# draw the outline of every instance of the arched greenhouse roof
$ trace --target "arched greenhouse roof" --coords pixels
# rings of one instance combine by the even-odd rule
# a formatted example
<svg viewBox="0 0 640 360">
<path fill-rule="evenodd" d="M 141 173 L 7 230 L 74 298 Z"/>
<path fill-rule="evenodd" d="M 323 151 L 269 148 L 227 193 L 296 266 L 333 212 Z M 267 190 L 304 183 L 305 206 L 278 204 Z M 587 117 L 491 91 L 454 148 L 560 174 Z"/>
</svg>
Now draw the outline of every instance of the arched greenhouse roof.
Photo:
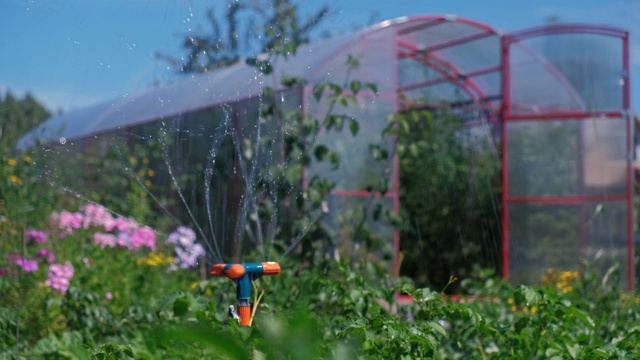
<svg viewBox="0 0 640 360">
<path fill-rule="evenodd" d="M 18 148 L 23 149 L 34 145 L 37 140 L 47 142 L 63 138 L 67 141 L 195 111 L 256 96 L 264 86 L 279 88 L 282 75 L 303 78 L 311 85 L 327 81 L 343 83 L 347 72 L 346 62 L 348 54 L 359 59 L 360 66 L 350 72 L 350 77 L 376 84 L 379 95 L 396 100 L 398 94 L 404 94 L 407 98 L 420 101 L 445 102 L 471 102 L 489 111 L 495 122 L 501 103 L 500 32 L 487 25 L 454 16 L 426 15 L 399 18 L 387 21 L 354 33 L 339 36 L 299 47 L 296 55 L 275 60 L 273 74 L 263 75 L 254 67 L 241 62 L 230 67 L 202 74 L 191 74 L 170 84 L 149 89 L 140 93 L 53 117 L 29 133 L 18 142 Z M 549 84 L 532 90 L 547 93 L 549 88 L 559 89 L 557 77 L 547 76 Z M 534 60 L 536 54 L 521 52 Z M 543 94 L 531 94 L 534 98 Z"/>
</svg>

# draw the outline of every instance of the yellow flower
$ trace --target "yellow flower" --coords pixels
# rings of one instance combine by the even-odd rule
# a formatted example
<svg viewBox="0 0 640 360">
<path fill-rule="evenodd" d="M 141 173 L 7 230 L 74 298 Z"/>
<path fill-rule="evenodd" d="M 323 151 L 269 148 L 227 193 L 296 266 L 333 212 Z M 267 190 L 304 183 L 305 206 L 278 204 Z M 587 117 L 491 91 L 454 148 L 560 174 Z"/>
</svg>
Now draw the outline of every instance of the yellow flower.
<svg viewBox="0 0 640 360">
<path fill-rule="evenodd" d="M 144 174 L 144 170 L 140 170 L 137 172 L 137 176 L 140 177 L 144 176 L 145 172 Z"/>
<path fill-rule="evenodd" d="M 174 261 L 174 257 L 165 257 L 164 253 L 158 252 L 160 253 L 151 252 L 148 257 L 137 260 L 138 265 L 143 265 L 155 266 L 168 265 Z"/>
<path fill-rule="evenodd" d="M 576 271 L 563 271 L 559 269 L 549 268 L 546 274 L 542 276 L 541 281 L 542 285 L 547 286 L 551 286 L 555 287 L 564 293 L 572 291 L 574 287 L 573 286 L 579 279 L 579 273 Z"/>
<path fill-rule="evenodd" d="M 26 155 L 24 158 L 25 162 L 30 163 L 32 162 L 32 158 L 30 156 Z"/>
<path fill-rule="evenodd" d="M 131 156 L 129 157 L 129 161 L 132 165 L 136 165 L 137 161 L 135 157 Z"/>
<path fill-rule="evenodd" d="M 18 177 L 14 175 L 10 175 L 9 180 L 9 181 L 14 183 L 18 185 L 23 185 L 23 181 Z"/>
<path fill-rule="evenodd" d="M 155 172 L 153 170 L 149 169 L 147 173 L 149 177 L 153 177 L 155 174 Z"/>
<path fill-rule="evenodd" d="M 8 163 L 9 166 L 15 166 L 17 163 L 18 162 L 14 159 L 8 159 L 7 163 Z"/>
<path fill-rule="evenodd" d="M 145 186 L 148 187 L 150 187 L 152 185 L 151 181 L 147 180 L 145 182 Z"/>
<path fill-rule="evenodd" d="M 144 159 L 143 157 L 143 162 L 144 164 L 148 164 L 149 163 L 149 159 L 145 157 Z"/>
</svg>

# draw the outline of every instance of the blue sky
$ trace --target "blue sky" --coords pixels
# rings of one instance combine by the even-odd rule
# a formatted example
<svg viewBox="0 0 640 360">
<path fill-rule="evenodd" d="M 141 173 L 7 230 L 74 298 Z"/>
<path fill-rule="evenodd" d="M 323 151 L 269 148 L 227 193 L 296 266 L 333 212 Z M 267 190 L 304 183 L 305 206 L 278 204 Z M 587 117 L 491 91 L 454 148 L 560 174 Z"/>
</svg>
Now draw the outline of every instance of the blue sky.
<svg viewBox="0 0 640 360">
<path fill-rule="evenodd" d="M 0 94 L 8 90 L 20 96 L 28 91 L 52 110 L 62 109 L 67 111 L 135 93 L 151 86 L 156 82 L 169 82 L 178 76 L 165 62 L 156 58 L 158 52 L 176 56 L 185 55 L 180 49 L 181 40 L 189 33 L 199 34 L 209 29 L 205 14 L 207 7 L 224 8 L 226 0 L 2 0 L 0 6 Z M 332 33 L 347 32 L 366 24 L 373 18 L 379 21 L 405 15 L 428 14 L 453 14 L 483 22 L 503 31 L 511 31 L 542 24 L 547 17 L 556 16 L 562 21 L 612 25 L 629 30 L 631 34 L 632 98 L 634 109 L 640 109 L 640 92 L 633 90 L 640 85 L 640 0 L 356 0 L 298 0 L 304 12 L 309 12 L 323 4 L 329 5 L 333 11 L 327 26 Z"/>
</svg>

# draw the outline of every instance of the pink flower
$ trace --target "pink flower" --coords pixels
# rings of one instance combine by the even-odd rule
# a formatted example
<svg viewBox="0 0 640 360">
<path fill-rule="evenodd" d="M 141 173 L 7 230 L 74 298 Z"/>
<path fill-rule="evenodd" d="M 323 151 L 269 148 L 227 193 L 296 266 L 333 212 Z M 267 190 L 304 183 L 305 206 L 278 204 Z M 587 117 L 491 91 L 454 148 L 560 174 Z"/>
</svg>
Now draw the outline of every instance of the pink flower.
<svg viewBox="0 0 640 360">
<path fill-rule="evenodd" d="M 25 231 L 25 237 L 26 237 L 28 241 L 39 243 L 46 243 L 46 236 L 44 232 L 40 230 L 32 229 Z"/>
<path fill-rule="evenodd" d="M 107 233 L 94 233 L 93 237 L 94 241 L 97 245 L 100 245 L 101 249 L 103 249 L 107 246 L 114 248 L 116 245 L 117 239 L 115 235 Z"/>
<path fill-rule="evenodd" d="M 65 295 L 68 289 L 70 281 L 74 274 L 74 269 L 70 262 L 66 262 L 64 265 L 58 264 L 54 264 L 50 265 L 49 270 L 48 277 L 44 284 L 53 290 Z"/>
<path fill-rule="evenodd" d="M 112 293 L 111 292 L 107 292 L 105 295 L 105 297 L 107 300 L 111 300 L 113 297 Z"/>
<path fill-rule="evenodd" d="M 16 260 L 16 264 L 21 267 L 24 271 L 29 272 L 33 272 L 38 270 L 38 264 L 36 260 L 32 260 L 25 258 L 19 258 Z"/>
<path fill-rule="evenodd" d="M 40 249 L 38 253 L 37 252 L 37 257 L 42 257 L 46 259 L 48 261 L 46 262 L 53 263 L 51 262 L 55 261 L 55 257 L 54 253 L 49 250 L 45 249 Z"/>
<path fill-rule="evenodd" d="M 92 226 L 103 226 L 114 219 L 106 208 L 100 205 L 90 203 L 90 204 L 85 205 L 80 209 L 84 212 L 83 227 L 86 229 Z"/>
<path fill-rule="evenodd" d="M 115 223 L 115 227 L 116 227 L 118 231 L 123 232 L 130 233 L 134 231 L 138 228 L 139 225 L 133 220 L 127 218 L 121 217 L 117 217 Z"/>
<path fill-rule="evenodd" d="M 57 214 L 54 212 L 51 216 L 51 221 L 56 225 L 62 230 L 61 236 L 65 236 L 71 234 L 74 229 L 78 229 L 81 227 L 83 220 L 83 215 L 80 213 L 72 213 L 65 210 Z"/>
<path fill-rule="evenodd" d="M 147 226 L 142 227 L 134 231 L 130 238 L 130 249 L 137 249 L 143 246 L 147 247 L 153 251 L 155 251 L 156 245 L 156 235 L 153 229 Z"/>
</svg>

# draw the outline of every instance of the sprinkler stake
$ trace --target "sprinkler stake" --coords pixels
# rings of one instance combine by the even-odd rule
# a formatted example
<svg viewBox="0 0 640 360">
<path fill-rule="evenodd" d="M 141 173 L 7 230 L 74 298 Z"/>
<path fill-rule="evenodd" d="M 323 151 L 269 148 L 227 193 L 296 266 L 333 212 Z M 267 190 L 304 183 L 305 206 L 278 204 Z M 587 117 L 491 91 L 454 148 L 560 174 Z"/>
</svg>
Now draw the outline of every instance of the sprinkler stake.
<svg viewBox="0 0 640 360">
<path fill-rule="evenodd" d="M 225 264 L 216 264 L 212 266 L 211 275 L 218 277 L 227 277 L 233 280 L 236 284 L 237 312 L 239 316 L 241 326 L 250 326 L 251 320 L 251 306 L 250 302 L 251 294 L 252 282 L 260 277 L 264 275 L 279 275 L 281 270 L 279 264 L 275 262 L 263 262 L 261 263 Z"/>
</svg>

